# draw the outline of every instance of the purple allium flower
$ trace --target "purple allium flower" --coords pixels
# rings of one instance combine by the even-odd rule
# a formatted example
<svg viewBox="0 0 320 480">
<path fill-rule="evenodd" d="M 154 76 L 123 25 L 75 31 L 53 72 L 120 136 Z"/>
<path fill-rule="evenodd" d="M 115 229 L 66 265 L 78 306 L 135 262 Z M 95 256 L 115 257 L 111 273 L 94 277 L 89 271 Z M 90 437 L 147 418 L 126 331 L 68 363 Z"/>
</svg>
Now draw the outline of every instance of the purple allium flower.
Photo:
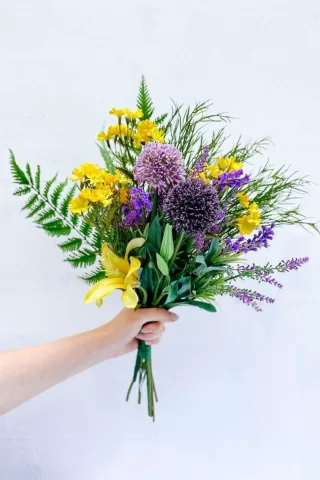
<svg viewBox="0 0 320 480">
<path fill-rule="evenodd" d="M 275 269 L 280 272 L 288 272 L 294 270 L 298 270 L 301 266 L 309 261 L 309 257 L 304 257 L 302 258 L 291 259 L 289 260 L 280 262 Z"/>
<path fill-rule="evenodd" d="M 205 163 L 207 162 L 209 154 L 209 147 L 207 144 L 203 149 L 202 155 L 198 160 L 193 170 L 192 171 L 192 176 L 195 176 L 203 172 Z"/>
<path fill-rule="evenodd" d="M 150 185 L 153 190 L 161 193 L 166 191 L 175 185 L 184 180 L 185 173 L 183 160 L 181 152 L 175 147 L 171 145 L 153 142 L 145 146 L 138 158 L 134 167 L 134 178 L 140 185 L 146 183 Z"/>
<path fill-rule="evenodd" d="M 268 241 L 273 239 L 274 235 L 274 223 L 269 227 L 263 225 L 260 231 L 250 239 L 246 240 L 245 237 L 241 236 L 234 242 L 229 238 L 225 241 L 227 246 L 225 250 L 228 251 L 232 251 L 235 253 L 247 253 L 250 251 L 256 251 L 260 248 L 267 247 L 269 246 Z"/>
<path fill-rule="evenodd" d="M 226 291 L 230 296 L 238 299 L 247 305 L 251 306 L 255 310 L 258 312 L 262 311 L 261 307 L 258 302 L 273 303 L 275 301 L 273 298 L 265 296 L 257 292 L 246 289 L 242 289 L 235 287 L 231 287 Z"/>
<path fill-rule="evenodd" d="M 240 189 L 243 185 L 247 184 L 250 180 L 249 175 L 245 174 L 241 168 L 240 170 L 234 171 L 228 173 L 226 172 L 222 174 L 218 175 L 218 179 L 213 179 L 211 184 L 215 185 L 218 190 L 221 191 L 225 189 L 225 187 Z"/>
<path fill-rule="evenodd" d="M 166 218 L 172 222 L 174 227 L 177 231 L 184 232 L 188 235 L 196 235 L 200 233 L 204 234 L 210 231 L 219 221 L 220 209 L 218 196 L 216 190 L 209 184 L 205 184 L 202 180 L 195 178 L 190 178 L 174 186 L 168 194 L 164 201 L 163 208 Z"/>
<path fill-rule="evenodd" d="M 152 195 L 146 192 L 141 188 L 132 188 L 129 193 L 130 197 L 129 203 L 123 206 L 121 211 L 126 215 L 121 225 L 125 228 L 130 228 L 135 226 L 139 226 L 143 221 L 143 219 L 152 209 Z"/>
</svg>

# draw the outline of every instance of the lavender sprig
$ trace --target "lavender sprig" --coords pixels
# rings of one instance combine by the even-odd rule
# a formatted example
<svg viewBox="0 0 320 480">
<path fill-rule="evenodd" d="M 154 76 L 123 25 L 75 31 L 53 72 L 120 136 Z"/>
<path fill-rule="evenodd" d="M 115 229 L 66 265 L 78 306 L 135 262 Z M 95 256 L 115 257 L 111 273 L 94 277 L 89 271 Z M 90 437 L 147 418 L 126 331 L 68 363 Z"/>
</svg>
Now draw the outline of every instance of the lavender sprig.
<svg viewBox="0 0 320 480">
<path fill-rule="evenodd" d="M 198 160 L 193 170 L 192 171 L 192 176 L 195 176 L 203 172 L 206 161 L 207 162 L 209 154 L 209 146 L 207 145 L 205 145 L 201 156 Z"/>
<path fill-rule="evenodd" d="M 258 266 L 254 264 L 250 266 L 238 266 L 237 269 L 238 274 L 237 277 L 240 278 L 250 278 L 259 282 L 264 282 L 274 286 L 282 290 L 283 285 L 274 278 L 270 276 L 270 274 L 266 268 Z"/>
<path fill-rule="evenodd" d="M 151 212 L 152 208 L 152 195 L 146 192 L 141 188 L 132 188 L 129 193 L 130 197 L 129 203 L 122 207 L 122 211 L 125 215 L 125 217 L 121 224 L 122 228 L 130 228 L 135 226 L 139 226 L 143 221 L 145 215 Z"/>
<path fill-rule="evenodd" d="M 276 301 L 272 298 L 251 290 L 247 289 L 241 289 L 237 287 L 232 286 L 225 288 L 224 292 L 232 297 L 237 299 L 247 305 L 252 307 L 256 311 L 261 313 L 262 309 L 259 302 L 270 303 L 270 304 Z"/>
<path fill-rule="evenodd" d="M 268 241 L 272 240 L 274 236 L 274 223 L 269 227 L 263 225 L 260 231 L 256 234 L 250 239 L 245 239 L 245 237 L 241 236 L 234 242 L 229 237 L 226 241 L 226 247 L 225 251 L 229 252 L 231 251 L 238 254 L 241 253 L 247 253 L 250 251 L 256 251 L 261 248 L 267 248 L 269 245 Z"/>
<path fill-rule="evenodd" d="M 220 191 L 224 190 L 226 187 L 239 189 L 250 181 L 249 175 L 245 174 L 242 169 L 239 170 L 230 172 L 230 173 L 225 172 L 225 173 L 218 175 L 218 179 L 213 179 L 212 184 Z"/>
</svg>

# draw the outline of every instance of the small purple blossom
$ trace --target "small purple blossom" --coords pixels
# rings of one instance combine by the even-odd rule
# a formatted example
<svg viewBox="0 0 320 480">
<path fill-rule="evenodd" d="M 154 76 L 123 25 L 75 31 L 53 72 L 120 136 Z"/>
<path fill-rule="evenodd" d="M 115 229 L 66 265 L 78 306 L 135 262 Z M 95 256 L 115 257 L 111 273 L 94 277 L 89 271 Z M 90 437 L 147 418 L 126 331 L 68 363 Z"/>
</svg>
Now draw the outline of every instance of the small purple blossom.
<svg viewBox="0 0 320 480">
<path fill-rule="evenodd" d="M 241 236 L 234 242 L 229 238 L 226 241 L 226 251 L 231 251 L 238 254 L 243 253 L 247 253 L 250 251 L 256 251 L 261 248 L 267 248 L 269 245 L 268 241 L 272 240 L 274 236 L 274 223 L 269 227 L 263 225 L 257 234 L 256 234 L 250 239 L 245 240 L 245 237 Z"/>
<path fill-rule="evenodd" d="M 152 195 L 146 192 L 141 188 L 132 188 L 129 193 L 130 199 L 128 204 L 122 206 L 122 212 L 126 216 L 122 222 L 122 226 L 125 228 L 130 228 L 135 226 L 139 226 L 143 221 L 144 217 L 151 212 L 152 208 Z"/>
<path fill-rule="evenodd" d="M 280 262 L 277 266 L 276 270 L 282 273 L 283 272 L 288 272 L 294 270 L 298 270 L 301 266 L 309 261 L 309 257 L 305 257 L 301 258 L 295 258 L 285 261 Z"/>
<path fill-rule="evenodd" d="M 201 250 L 204 246 L 205 242 L 204 241 L 204 234 L 202 233 L 196 233 L 194 236 L 195 246 L 197 250 Z"/>
<path fill-rule="evenodd" d="M 182 154 L 175 146 L 153 142 L 145 146 L 138 157 L 134 167 L 134 177 L 140 186 L 144 183 L 146 183 L 151 186 L 151 188 L 159 193 L 164 193 L 175 185 L 184 180 L 185 172 Z"/>
<path fill-rule="evenodd" d="M 274 278 L 270 276 L 270 268 L 257 266 L 254 264 L 250 266 L 241 266 L 239 265 L 237 269 L 238 273 L 241 278 L 248 277 L 258 281 L 259 283 L 264 282 L 274 286 L 282 290 L 283 285 Z"/>
<path fill-rule="evenodd" d="M 226 172 L 218 175 L 218 178 L 212 180 L 212 184 L 216 186 L 216 188 L 220 191 L 224 190 L 226 187 L 239 189 L 250 181 L 249 175 L 245 174 L 242 169 L 238 169 L 240 170 L 230 172 Z"/>
<path fill-rule="evenodd" d="M 230 287 L 226 292 L 232 297 L 236 298 L 241 301 L 245 304 L 252 307 L 255 311 L 260 312 L 262 311 L 261 307 L 258 302 L 273 303 L 276 301 L 272 298 L 251 290 L 247 289 L 242 289 L 235 287 Z"/>
<path fill-rule="evenodd" d="M 200 233 L 204 234 L 212 231 L 213 227 L 219 222 L 220 208 L 219 199 L 216 190 L 211 184 L 206 184 L 199 179 L 195 178 L 188 178 L 188 179 L 173 187 L 164 200 L 163 209 L 165 215 L 168 220 L 172 222 L 175 229 L 180 232 L 184 232 L 188 235 L 193 236 Z"/>
<path fill-rule="evenodd" d="M 202 155 L 198 160 L 193 170 L 192 171 L 192 176 L 195 176 L 203 172 L 206 161 L 207 162 L 209 154 L 209 147 L 207 144 L 203 149 Z"/>
</svg>

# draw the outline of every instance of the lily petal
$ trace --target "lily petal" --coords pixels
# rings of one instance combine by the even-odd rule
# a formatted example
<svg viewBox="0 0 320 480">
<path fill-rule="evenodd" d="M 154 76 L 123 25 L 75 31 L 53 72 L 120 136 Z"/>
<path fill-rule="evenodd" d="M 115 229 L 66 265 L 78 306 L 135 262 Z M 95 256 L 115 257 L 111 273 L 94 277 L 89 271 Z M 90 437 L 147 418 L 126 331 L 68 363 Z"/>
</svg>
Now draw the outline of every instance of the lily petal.
<svg viewBox="0 0 320 480">
<path fill-rule="evenodd" d="M 132 239 L 128 244 L 126 250 L 125 256 L 125 260 L 128 260 L 128 256 L 131 251 L 132 250 L 136 248 L 140 247 L 145 243 L 145 239 L 141 237 L 137 237 L 139 238 Z"/>
<path fill-rule="evenodd" d="M 84 302 L 89 303 L 94 301 L 98 301 L 112 293 L 116 289 L 124 289 L 124 283 L 123 279 L 115 278 L 111 279 L 107 278 L 100 281 L 95 284 L 87 293 Z"/>
<path fill-rule="evenodd" d="M 101 262 L 105 270 L 106 274 L 109 278 L 124 278 L 128 272 L 129 268 L 129 263 L 124 259 L 119 257 L 109 248 L 107 244 L 102 245 L 102 251 L 101 256 L 102 254 Z"/>
<path fill-rule="evenodd" d="M 138 275 L 137 273 L 141 265 L 141 264 L 140 260 L 135 257 L 130 257 L 130 267 L 124 282 L 125 287 L 130 284 L 133 285 L 137 284 L 138 280 Z"/>
<path fill-rule="evenodd" d="M 122 301 L 126 308 L 130 308 L 133 309 L 137 306 L 138 302 L 139 299 L 137 294 L 129 284 L 127 288 L 123 293 L 122 296 Z"/>
</svg>

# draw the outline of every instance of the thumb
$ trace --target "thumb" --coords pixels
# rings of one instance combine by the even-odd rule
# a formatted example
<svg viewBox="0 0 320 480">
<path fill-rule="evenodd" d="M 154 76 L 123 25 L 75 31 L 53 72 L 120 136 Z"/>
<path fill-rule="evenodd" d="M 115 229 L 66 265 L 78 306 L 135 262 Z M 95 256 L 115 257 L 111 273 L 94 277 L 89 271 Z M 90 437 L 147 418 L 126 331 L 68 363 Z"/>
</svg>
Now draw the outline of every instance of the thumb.
<svg viewBox="0 0 320 480">
<path fill-rule="evenodd" d="M 142 327 L 146 323 L 152 322 L 167 323 L 174 322 L 178 320 L 178 316 L 174 313 L 164 309 L 160 308 L 145 308 L 136 310 L 138 324 Z"/>
</svg>

